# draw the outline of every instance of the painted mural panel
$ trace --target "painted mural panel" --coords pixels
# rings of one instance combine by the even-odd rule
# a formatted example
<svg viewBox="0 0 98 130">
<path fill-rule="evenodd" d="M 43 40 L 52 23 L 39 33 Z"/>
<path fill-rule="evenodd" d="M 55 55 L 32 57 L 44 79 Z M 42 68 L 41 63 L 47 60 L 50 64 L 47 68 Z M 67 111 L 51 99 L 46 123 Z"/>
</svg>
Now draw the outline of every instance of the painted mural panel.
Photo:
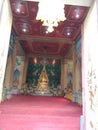
<svg viewBox="0 0 98 130">
<path fill-rule="evenodd" d="M 13 55 L 14 48 L 15 44 L 15 37 L 13 32 L 12 30 L 10 37 L 9 49 L 8 53 L 8 57 Z"/>
<path fill-rule="evenodd" d="M 15 40 L 14 38 L 14 34 L 12 31 L 10 37 L 9 48 L 8 53 L 7 62 L 5 74 L 4 81 L 4 85 L 5 87 L 9 87 L 8 83 L 9 85 L 10 83 L 8 82 L 12 82 L 8 80 L 11 78 L 11 74 L 10 76 L 11 72 L 10 73 L 9 75 L 9 71 L 11 71 L 13 63 L 12 65 L 12 60 L 13 62 L 12 58 L 14 49 Z M 11 87 L 11 86 L 10 85 L 10 87 Z"/>
<path fill-rule="evenodd" d="M 25 54 L 24 50 L 23 49 L 19 43 L 17 43 L 17 50 L 16 55 L 20 56 L 24 56 Z"/>
<path fill-rule="evenodd" d="M 76 91 L 82 91 L 82 85 L 81 81 L 82 83 L 81 73 L 82 75 L 81 70 L 81 38 L 79 38 L 76 43 L 75 50 L 76 64 L 75 68 L 76 66 L 75 71 L 76 69 Z M 78 78 L 77 79 L 77 77 L 78 77 Z"/>
<path fill-rule="evenodd" d="M 68 68 L 67 66 L 67 89 L 70 91 L 72 91 L 73 85 L 73 62 L 72 61 L 68 61 L 67 64 Z"/>
<path fill-rule="evenodd" d="M 97 110 L 98 112 L 98 108 L 95 106 L 98 106 L 98 102 L 97 104 L 98 100 L 98 95 L 97 97 L 98 91 L 98 86 L 97 82 L 98 80 L 98 76 L 96 72 L 96 69 L 92 62 L 92 60 L 89 54 L 88 59 L 88 63 L 87 78 L 87 85 L 88 89 L 87 87 L 88 91 L 88 106 L 89 112 L 88 110 L 88 115 L 90 115 L 89 122 L 90 130 L 97 130 L 98 125 L 98 121 L 96 115 L 96 111 L 98 114 Z"/>
<path fill-rule="evenodd" d="M 22 60 L 20 56 L 16 56 L 16 62 L 13 76 L 14 78 L 13 83 L 13 87 L 16 88 L 18 87 L 19 83 L 20 74 L 21 64 L 21 60 Z"/>
</svg>

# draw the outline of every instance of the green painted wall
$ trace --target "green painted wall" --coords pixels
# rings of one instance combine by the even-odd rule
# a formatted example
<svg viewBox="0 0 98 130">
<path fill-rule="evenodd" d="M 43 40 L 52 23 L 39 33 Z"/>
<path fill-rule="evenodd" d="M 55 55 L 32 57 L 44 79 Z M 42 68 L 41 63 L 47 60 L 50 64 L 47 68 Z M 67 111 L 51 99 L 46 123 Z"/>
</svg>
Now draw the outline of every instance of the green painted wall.
<svg viewBox="0 0 98 130">
<path fill-rule="evenodd" d="M 51 64 L 47 64 L 46 67 L 46 71 L 48 76 L 49 82 L 49 86 L 55 85 L 55 87 L 60 84 L 61 70 L 61 64 L 60 63 L 58 64 L 53 65 Z M 27 77 L 26 82 L 30 83 L 31 82 L 35 85 L 39 84 L 38 83 L 38 80 L 42 71 L 43 67 L 43 66 L 44 65 L 40 64 L 29 63 L 27 73 Z"/>
</svg>

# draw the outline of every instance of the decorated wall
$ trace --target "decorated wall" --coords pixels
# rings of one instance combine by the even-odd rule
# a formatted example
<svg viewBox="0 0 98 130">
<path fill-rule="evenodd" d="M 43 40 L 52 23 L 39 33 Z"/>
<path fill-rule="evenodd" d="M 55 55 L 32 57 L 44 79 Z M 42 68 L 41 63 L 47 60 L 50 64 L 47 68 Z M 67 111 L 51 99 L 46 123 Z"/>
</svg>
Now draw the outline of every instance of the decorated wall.
<svg viewBox="0 0 98 130">
<path fill-rule="evenodd" d="M 61 69 L 61 64 L 60 63 L 54 64 L 47 62 L 49 63 L 45 64 L 46 73 L 47 73 L 48 78 L 49 82 L 49 86 L 51 86 L 58 87 L 56 86 L 60 84 Z M 28 67 L 27 74 L 27 78 L 26 82 L 29 83 L 30 83 L 30 82 L 36 86 L 38 84 L 38 80 L 41 74 L 42 70 L 44 66 L 44 64 L 41 62 L 34 64 L 36 63 L 29 62 Z"/>
<path fill-rule="evenodd" d="M 76 78 L 76 90 L 77 92 L 82 91 L 82 86 L 81 81 L 82 83 L 81 73 L 82 75 L 81 70 L 81 37 L 78 37 L 80 38 L 76 41 L 75 48 L 75 59 L 76 57 L 75 63 L 76 61 L 75 66 L 75 73 L 76 75 L 75 74 Z M 78 78 L 77 79 L 77 77 L 78 77 Z"/>
<path fill-rule="evenodd" d="M 14 62 L 13 58 L 14 60 L 14 53 L 15 41 L 15 37 L 13 31 L 11 31 L 10 40 L 9 44 L 9 48 L 8 52 L 7 61 L 5 73 L 4 82 L 4 87 L 9 88 L 13 87 L 12 86 L 12 82 L 13 74 L 12 70 L 13 71 Z"/>
<path fill-rule="evenodd" d="M 24 67 L 23 63 L 24 64 L 23 62 L 25 58 L 25 54 L 22 48 L 18 42 L 17 43 L 17 47 L 16 56 L 14 69 L 13 76 L 13 87 L 16 88 L 21 87 L 22 83 L 22 78 L 23 74 L 22 76 L 23 72 L 22 72 L 24 68 Z M 20 86 L 20 84 L 21 84 L 21 85 Z"/>
<path fill-rule="evenodd" d="M 73 64 L 72 60 L 68 61 L 67 62 L 67 89 L 68 89 L 72 90 L 73 88 Z"/>
<path fill-rule="evenodd" d="M 16 56 L 16 61 L 13 75 L 13 87 L 16 88 L 17 88 L 17 87 L 19 83 L 20 73 L 21 64 L 21 60 L 22 60 L 20 56 Z"/>
<path fill-rule="evenodd" d="M 13 55 L 15 44 L 15 34 L 13 33 L 13 29 L 11 32 L 10 38 L 9 49 L 8 53 L 8 57 Z"/>
<path fill-rule="evenodd" d="M 98 6 L 96 3 L 96 1 L 95 0 L 93 5 L 92 3 L 92 7 L 89 12 L 84 24 L 83 29 L 83 44 L 82 55 L 83 61 L 82 59 L 83 76 L 82 74 L 83 80 L 82 79 L 83 88 L 83 107 L 84 125 L 84 127 L 83 125 L 84 130 L 98 130 L 98 64 L 97 60 L 98 50 L 98 16 L 97 12 Z M 92 25 L 93 22 L 93 27 Z"/>
<path fill-rule="evenodd" d="M 9 48 L 7 62 L 6 68 L 5 79 L 4 86 L 8 87 L 6 88 L 12 88 L 10 87 L 15 88 L 17 88 L 19 83 L 20 73 L 21 66 L 21 62 L 23 58 L 21 54 L 21 53 L 24 54 L 21 48 L 20 44 L 18 44 L 15 40 L 15 34 L 13 33 L 13 29 L 11 32 L 10 39 Z M 15 49 L 17 50 L 15 53 Z"/>
</svg>

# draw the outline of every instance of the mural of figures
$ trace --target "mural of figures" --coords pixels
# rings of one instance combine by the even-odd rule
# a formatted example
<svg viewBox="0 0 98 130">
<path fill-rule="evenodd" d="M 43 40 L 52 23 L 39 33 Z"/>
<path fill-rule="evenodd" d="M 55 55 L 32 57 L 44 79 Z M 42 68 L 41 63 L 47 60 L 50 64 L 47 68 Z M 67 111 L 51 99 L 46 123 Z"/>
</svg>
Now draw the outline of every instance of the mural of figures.
<svg viewBox="0 0 98 130">
<path fill-rule="evenodd" d="M 13 76 L 14 74 L 13 87 L 16 88 L 17 88 L 19 83 L 20 73 L 21 62 L 21 58 L 22 57 L 18 56 L 16 58 L 16 63 L 14 71 L 14 72 Z"/>
<path fill-rule="evenodd" d="M 76 85 L 77 91 L 82 91 L 82 86 L 81 81 L 82 83 L 81 74 L 81 39 L 79 38 L 76 43 L 75 54 L 76 52 L 75 56 L 76 54 L 76 69 L 75 67 L 76 71 L 76 77 L 79 77 L 77 78 L 76 79 Z"/>
<path fill-rule="evenodd" d="M 68 61 L 67 62 L 67 86 L 64 91 L 65 94 L 64 97 L 70 100 L 72 100 L 73 96 L 72 97 L 73 87 L 73 62 L 74 61 L 70 60 Z"/>
<path fill-rule="evenodd" d="M 14 48 L 15 44 L 15 39 L 14 34 L 15 33 L 11 32 L 10 39 L 9 49 L 8 53 L 8 57 L 13 55 Z"/>
<path fill-rule="evenodd" d="M 81 64 L 78 59 L 77 61 L 76 59 L 76 77 L 79 77 L 77 78 L 76 79 L 76 84 L 77 88 L 76 86 L 77 90 L 78 91 L 82 91 L 82 86 L 81 81 L 82 83 L 81 78 Z"/>
<path fill-rule="evenodd" d="M 83 71 L 82 76 L 84 80 L 82 80 L 83 86 L 82 85 L 83 91 L 83 106 L 84 114 L 83 112 L 84 120 L 84 130 L 98 130 L 98 63 L 97 59 L 98 51 L 98 19 L 97 21 L 98 16 L 96 12 L 97 12 L 96 7 L 97 3 L 95 2 L 93 5 L 91 11 L 90 9 L 90 14 L 88 14 L 88 18 L 86 20 L 84 24 L 83 31 L 83 41 L 82 58 L 83 59 L 82 64 L 83 66 L 82 73 Z M 92 22 L 94 21 L 93 28 L 92 26 Z"/>
<path fill-rule="evenodd" d="M 68 61 L 68 63 L 66 64 L 68 64 L 67 77 L 67 88 L 68 90 L 72 90 L 73 86 L 73 65 L 72 61 Z"/>
<path fill-rule="evenodd" d="M 73 77 L 72 76 L 72 72 L 68 72 L 67 77 L 67 87 L 70 89 L 72 89 L 72 83 Z"/>
<path fill-rule="evenodd" d="M 17 68 L 14 72 L 14 87 L 17 87 L 19 82 L 20 72 Z"/>
<path fill-rule="evenodd" d="M 7 59 L 6 69 L 5 73 L 4 82 L 4 86 L 8 87 L 8 88 L 12 86 L 12 82 L 11 81 L 13 73 L 12 72 L 13 65 L 14 65 L 13 61 L 13 57 L 15 42 L 14 34 L 15 33 L 11 32 L 10 39 L 9 47 Z M 9 73 L 10 71 L 10 75 Z"/>
<path fill-rule="evenodd" d="M 98 93 L 98 87 L 97 83 L 98 79 L 96 72 L 96 68 L 94 66 L 90 57 L 89 55 L 88 60 L 88 64 L 87 79 L 87 83 L 88 97 L 88 113 L 89 117 L 90 117 L 88 121 L 89 121 L 89 124 L 88 125 L 90 130 L 97 130 L 97 127 L 98 125 L 96 113 L 98 113 L 97 111 L 98 111 L 97 107 L 98 103 L 97 104 L 98 98 L 97 94 L 98 95 L 97 91 Z"/>
</svg>

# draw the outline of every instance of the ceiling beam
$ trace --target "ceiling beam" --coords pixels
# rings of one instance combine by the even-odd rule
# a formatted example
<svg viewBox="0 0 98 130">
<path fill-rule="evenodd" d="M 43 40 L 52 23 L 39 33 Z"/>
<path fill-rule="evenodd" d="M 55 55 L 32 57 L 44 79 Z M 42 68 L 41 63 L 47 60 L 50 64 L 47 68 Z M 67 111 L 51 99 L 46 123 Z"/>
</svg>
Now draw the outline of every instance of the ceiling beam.
<svg viewBox="0 0 98 130">
<path fill-rule="evenodd" d="M 69 39 L 61 38 L 57 38 L 53 37 L 55 38 L 46 37 L 42 38 L 44 37 L 34 36 L 36 37 L 32 36 L 34 37 L 28 36 L 23 36 L 19 37 L 16 37 L 17 40 L 29 40 L 33 42 L 35 41 L 35 42 L 39 41 L 37 42 L 44 42 L 51 43 L 49 42 L 55 43 L 68 44 L 74 44 L 72 43 L 74 42 Z"/>
<path fill-rule="evenodd" d="M 66 5 L 71 5 L 84 6 L 90 7 L 93 1 L 94 0 L 63 0 Z M 22 0 L 25 1 L 30 1 L 35 2 L 39 2 L 41 0 Z"/>
<path fill-rule="evenodd" d="M 47 55 L 35 54 L 31 55 L 33 54 L 28 54 L 28 56 L 27 54 L 28 58 L 32 58 L 36 57 L 39 58 L 37 57 L 42 58 L 57 59 L 59 59 L 63 58 L 59 55 Z"/>
</svg>

